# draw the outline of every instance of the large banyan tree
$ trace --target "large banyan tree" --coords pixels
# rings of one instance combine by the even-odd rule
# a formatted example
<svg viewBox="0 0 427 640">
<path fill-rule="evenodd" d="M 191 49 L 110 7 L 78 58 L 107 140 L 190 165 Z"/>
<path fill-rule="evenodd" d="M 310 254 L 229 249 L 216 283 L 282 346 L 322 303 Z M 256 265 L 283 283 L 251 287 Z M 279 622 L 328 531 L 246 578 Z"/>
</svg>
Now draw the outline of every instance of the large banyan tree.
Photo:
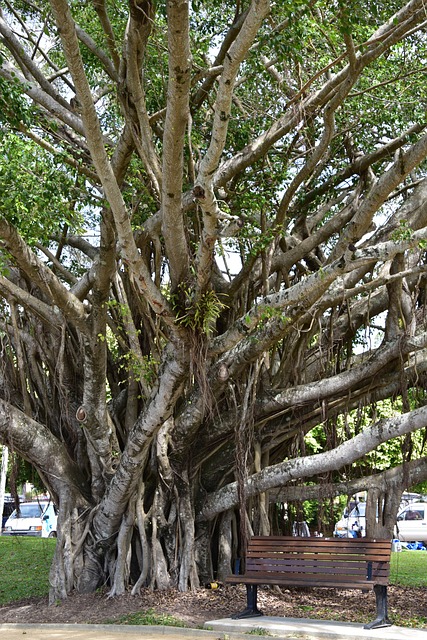
<svg viewBox="0 0 427 640">
<path fill-rule="evenodd" d="M 113 595 L 130 587 L 195 589 L 201 581 L 228 573 L 251 531 L 266 533 L 280 529 L 277 504 L 309 498 L 318 499 L 368 489 L 369 501 L 382 507 L 370 530 L 389 534 L 401 490 L 427 478 L 422 435 L 427 422 L 424 390 L 427 371 L 426 279 L 427 263 L 426 92 L 426 6 L 422 0 L 378 2 L 346 1 L 192 0 L 4 0 L 0 13 L 0 171 L 1 307 L 0 442 L 35 467 L 59 507 L 60 523 L 51 578 L 51 599 L 64 598 L 73 588 L 86 593 L 107 582 Z"/>
</svg>

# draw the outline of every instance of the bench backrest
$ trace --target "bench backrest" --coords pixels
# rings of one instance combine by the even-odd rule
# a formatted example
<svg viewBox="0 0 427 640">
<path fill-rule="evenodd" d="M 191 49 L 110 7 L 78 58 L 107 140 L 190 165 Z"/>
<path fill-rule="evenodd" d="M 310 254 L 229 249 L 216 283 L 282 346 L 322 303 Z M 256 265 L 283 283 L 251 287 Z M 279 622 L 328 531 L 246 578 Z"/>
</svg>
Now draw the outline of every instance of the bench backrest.
<svg viewBox="0 0 427 640">
<path fill-rule="evenodd" d="M 288 537 L 284 536 L 254 536 L 249 541 L 246 557 L 246 573 L 279 574 L 305 574 L 334 577 L 345 577 L 351 580 L 373 582 L 377 584 L 387 584 L 390 570 L 391 540 L 355 538 Z"/>
</svg>

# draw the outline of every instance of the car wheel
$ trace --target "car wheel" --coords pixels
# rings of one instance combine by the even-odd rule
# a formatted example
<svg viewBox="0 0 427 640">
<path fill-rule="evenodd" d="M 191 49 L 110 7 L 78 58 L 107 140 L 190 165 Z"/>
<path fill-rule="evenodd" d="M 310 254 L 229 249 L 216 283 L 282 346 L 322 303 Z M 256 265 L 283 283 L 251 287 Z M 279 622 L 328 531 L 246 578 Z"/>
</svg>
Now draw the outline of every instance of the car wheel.
<svg viewBox="0 0 427 640">
<path fill-rule="evenodd" d="M 49 533 L 48 538 L 56 538 L 57 536 L 57 532 L 55 531 L 53 531 Z"/>
</svg>

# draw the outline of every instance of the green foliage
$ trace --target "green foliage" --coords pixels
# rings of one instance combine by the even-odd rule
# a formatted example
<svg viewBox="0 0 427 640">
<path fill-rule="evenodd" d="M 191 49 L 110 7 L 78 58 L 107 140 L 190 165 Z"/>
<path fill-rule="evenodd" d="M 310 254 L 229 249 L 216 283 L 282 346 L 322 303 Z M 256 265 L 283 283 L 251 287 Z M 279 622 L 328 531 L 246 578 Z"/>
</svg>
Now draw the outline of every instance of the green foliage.
<svg viewBox="0 0 427 640">
<path fill-rule="evenodd" d="M 98 340 L 102 342 L 106 342 L 110 355 L 118 367 L 118 371 L 126 373 L 124 383 L 129 377 L 136 381 L 143 378 L 149 386 L 153 384 L 156 378 L 159 361 L 153 354 L 143 355 L 141 359 L 138 354 L 128 348 L 126 341 L 126 322 L 132 322 L 131 310 L 128 305 L 120 303 L 115 299 L 111 299 L 106 304 L 112 319 L 112 323 L 116 329 L 116 333 L 113 332 L 110 326 L 107 326 L 105 334 L 98 335 Z M 135 329 L 135 334 L 138 338 L 141 333 L 140 329 Z"/>
<path fill-rule="evenodd" d="M 406 220 L 403 219 L 399 221 L 399 228 L 393 231 L 391 235 L 391 239 L 396 243 L 407 241 L 411 239 L 413 231 Z"/>
<path fill-rule="evenodd" d="M 291 525 L 295 522 L 302 521 L 306 521 L 312 536 L 317 529 L 321 533 L 326 536 L 331 536 L 335 523 L 340 517 L 347 503 L 347 499 L 344 495 L 333 499 L 315 500 L 305 500 L 288 503 L 287 508 L 287 517 Z M 315 483 L 306 483 L 307 487 Z M 291 533 L 291 530 L 285 533 Z"/>
<path fill-rule="evenodd" d="M 11 475 L 14 475 L 15 483 L 19 490 L 26 482 L 30 482 L 33 486 L 36 493 L 41 493 L 46 491 L 46 488 L 37 472 L 31 464 L 26 460 L 10 452 L 8 463 L 8 468 L 6 486 L 7 491 L 11 491 L 10 482 Z M 0 461 L 2 454 L 2 445 L 0 445 Z"/>
<path fill-rule="evenodd" d="M 26 125 L 30 125 L 32 120 L 32 109 L 27 99 L 25 98 L 21 84 L 17 81 L 9 83 L 0 77 L 0 123 L 3 127 L 10 126 L 18 129 L 21 124 Z M 1 54 L 0 56 L 0 65 L 1 63 Z"/>
<path fill-rule="evenodd" d="M 120 356 L 119 369 L 123 370 L 132 378 L 136 381 L 142 378 L 150 385 L 153 384 L 157 376 L 157 372 L 159 364 L 160 363 L 149 356 L 143 356 L 140 360 L 133 351 L 128 351 Z"/>
<path fill-rule="evenodd" d="M 213 290 L 209 290 L 202 294 L 198 300 L 194 303 L 191 289 L 183 287 L 181 289 L 185 296 L 185 310 L 181 311 L 176 302 L 178 297 L 174 297 L 175 308 L 177 312 L 177 322 L 183 326 L 202 333 L 208 336 L 212 334 L 215 328 L 215 324 L 221 313 L 227 306 L 227 305 L 220 300 L 218 296 Z"/>
<path fill-rule="evenodd" d="M 80 229 L 81 221 L 80 210 L 82 206 L 79 192 L 76 186 L 76 177 L 62 166 L 60 158 L 55 158 L 15 133 L 0 133 L 0 189 L 2 196 L 0 203 L 0 214 L 15 226 L 30 246 L 38 241 L 48 243 L 51 235 L 58 232 L 66 222 L 73 229 Z"/>
<path fill-rule="evenodd" d="M 271 244 L 277 237 L 281 237 L 282 232 L 277 233 L 277 229 L 271 227 L 265 232 L 259 235 L 250 250 L 250 254 L 253 256 L 257 256 L 261 252 L 267 249 Z"/>
<path fill-rule="evenodd" d="M 274 319 L 279 321 L 285 325 L 289 320 L 285 313 L 279 308 L 273 307 L 266 305 L 262 309 L 260 316 L 260 320 L 258 324 L 258 327 L 265 325 L 269 320 Z"/>
<path fill-rule="evenodd" d="M 10 262 L 11 258 L 9 253 L 3 249 L 3 250 L 0 251 L 0 275 L 6 277 L 9 275 L 10 271 Z"/>
<path fill-rule="evenodd" d="M 327 451 L 329 447 L 328 436 L 330 429 L 335 429 L 337 444 L 345 441 L 355 436 L 368 426 L 379 421 L 389 419 L 402 412 L 402 400 L 400 396 L 394 399 L 383 400 L 363 408 L 359 408 L 337 417 L 333 426 L 326 423 L 317 425 L 306 434 L 304 438 L 305 454 L 310 455 Z M 425 434 L 424 430 L 419 430 L 409 435 L 392 439 L 380 445 L 352 465 L 351 471 L 347 469 L 346 473 L 353 477 L 359 477 L 384 470 L 403 463 L 405 454 L 410 446 L 413 458 L 421 457 L 424 453 L 425 444 L 424 440 Z M 417 407 L 424 401 L 423 396 L 410 389 L 408 393 L 408 398 L 411 408 Z M 410 444 L 407 443 L 410 437 Z"/>
<path fill-rule="evenodd" d="M 352 411 L 343 416 L 339 416 L 337 420 L 337 433 L 339 440 L 343 442 L 348 439 L 354 436 L 368 426 L 383 419 L 388 419 L 400 413 L 402 409 L 401 397 L 395 400 L 387 399 L 370 406 Z M 383 470 L 402 462 L 402 442 L 403 438 L 396 438 L 381 445 L 352 466 L 358 470 L 358 475 L 366 474 L 370 473 L 373 469 L 379 470 Z M 412 437 L 417 438 L 419 434 L 415 433 Z"/>
<path fill-rule="evenodd" d="M 89 3 L 82 0 L 73 0 L 71 7 L 72 13 L 99 47 L 107 50 L 106 36 L 101 26 L 94 7 L 94 3 Z M 107 75 L 102 68 L 97 57 L 86 47 L 81 44 L 80 51 L 85 65 L 85 69 L 92 86 L 101 87 L 107 86 L 109 81 Z M 106 6 L 114 34 L 119 41 L 123 36 L 127 20 L 127 5 L 120 0 L 116 2 L 109 0 L 106 4 Z M 58 57 L 62 55 L 61 49 L 58 48 L 57 53 Z"/>
<path fill-rule="evenodd" d="M 317 425 L 305 435 L 304 440 L 305 445 L 306 449 L 308 455 L 312 455 L 320 452 L 324 449 L 326 442 L 326 436 L 325 431 L 322 425 Z"/>
</svg>

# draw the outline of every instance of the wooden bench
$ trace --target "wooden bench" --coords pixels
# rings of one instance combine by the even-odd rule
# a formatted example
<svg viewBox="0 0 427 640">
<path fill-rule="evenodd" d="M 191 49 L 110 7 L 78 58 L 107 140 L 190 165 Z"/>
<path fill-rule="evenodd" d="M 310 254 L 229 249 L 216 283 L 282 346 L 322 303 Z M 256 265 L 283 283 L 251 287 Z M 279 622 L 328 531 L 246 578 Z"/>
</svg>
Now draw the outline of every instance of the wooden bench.
<svg viewBox="0 0 427 640">
<path fill-rule="evenodd" d="M 374 590 L 376 597 L 376 619 L 363 628 L 372 629 L 391 625 L 387 611 L 387 587 L 390 569 L 391 541 L 362 538 L 331 538 L 309 537 L 257 536 L 251 539 L 247 547 L 245 573 L 241 575 L 231 575 L 224 582 L 235 584 L 245 584 L 247 591 L 247 608 L 232 617 L 236 619 L 263 615 L 257 606 L 257 585 L 276 585 L 288 587 L 319 587 L 328 588 Z"/>
</svg>

